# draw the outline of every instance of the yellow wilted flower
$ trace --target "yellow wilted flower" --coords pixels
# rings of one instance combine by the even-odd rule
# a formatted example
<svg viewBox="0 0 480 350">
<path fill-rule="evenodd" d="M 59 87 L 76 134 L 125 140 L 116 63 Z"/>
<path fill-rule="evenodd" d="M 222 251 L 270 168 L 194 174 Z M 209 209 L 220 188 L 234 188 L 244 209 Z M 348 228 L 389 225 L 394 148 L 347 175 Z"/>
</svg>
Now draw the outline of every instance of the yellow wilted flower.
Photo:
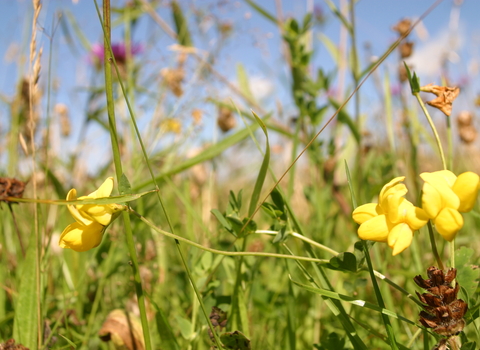
<svg viewBox="0 0 480 350">
<path fill-rule="evenodd" d="M 59 246 L 63 248 L 68 248 L 80 252 L 86 251 L 99 245 L 101 241 L 106 228 L 116 217 L 119 212 L 125 209 L 124 206 L 117 204 L 98 205 L 94 204 L 87 204 L 83 205 L 67 205 L 68 209 L 76 222 L 67 226 L 61 234 L 59 242 Z M 95 199 L 100 198 L 109 197 L 113 189 L 113 178 L 109 176 L 97 190 L 86 196 L 77 197 L 76 189 L 71 189 L 67 195 L 67 200 Z"/>
<path fill-rule="evenodd" d="M 388 243 L 389 247 L 393 249 L 392 255 L 397 255 L 407 248 L 411 244 L 413 237 L 413 232 L 424 226 L 428 221 L 426 214 L 421 208 L 416 207 L 410 202 L 403 197 L 408 191 L 406 187 L 402 182 L 405 178 L 403 175 L 392 180 L 383 187 L 379 196 L 379 203 L 370 203 L 357 207 L 352 214 L 354 221 L 361 225 L 358 230 L 358 235 L 360 239 Z"/>
<path fill-rule="evenodd" d="M 448 170 L 444 170 L 431 173 L 423 172 L 420 176 L 425 182 L 423 186 L 422 202 L 422 206 L 428 216 L 433 222 L 440 235 L 448 241 L 452 241 L 455 237 L 457 233 L 463 226 L 463 218 L 460 212 L 466 212 L 470 211 L 475 203 L 480 184 L 480 177 L 476 174 L 472 172 L 466 172 L 459 175 L 458 177 Z"/>
</svg>

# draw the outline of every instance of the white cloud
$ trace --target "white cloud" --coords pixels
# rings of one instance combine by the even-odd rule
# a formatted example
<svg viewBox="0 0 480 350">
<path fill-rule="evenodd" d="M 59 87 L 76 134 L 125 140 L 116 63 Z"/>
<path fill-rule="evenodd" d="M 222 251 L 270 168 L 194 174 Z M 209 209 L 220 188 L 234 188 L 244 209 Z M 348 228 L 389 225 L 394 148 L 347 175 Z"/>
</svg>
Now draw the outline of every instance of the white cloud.
<svg viewBox="0 0 480 350">
<path fill-rule="evenodd" d="M 422 45 L 417 42 L 414 49 L 414 53 L 410 58 L 406 60 L 408 64 L 413 66 L 413 70 L 417 73 L 417 75 L 429 77 L 439 77 L 440 75 L 442 63 L 446 58 L 452 63 L 458 63 L 460 60 L 459 52 L 463 45 L 462 35 L 459 30 L 455 33 L 450 32 L 447 30 L 443 30 Z"/>
<path fill-rule="evenodd" d="M 249 81 L 250 89 L 252 93 L 256 100 L 261 100 L 271 94 L 273 90 L 273 85 L 271 81 L 264 77 L 260 76 L 251 76 L 250 78 L 249 76 Z"/>
</svg>

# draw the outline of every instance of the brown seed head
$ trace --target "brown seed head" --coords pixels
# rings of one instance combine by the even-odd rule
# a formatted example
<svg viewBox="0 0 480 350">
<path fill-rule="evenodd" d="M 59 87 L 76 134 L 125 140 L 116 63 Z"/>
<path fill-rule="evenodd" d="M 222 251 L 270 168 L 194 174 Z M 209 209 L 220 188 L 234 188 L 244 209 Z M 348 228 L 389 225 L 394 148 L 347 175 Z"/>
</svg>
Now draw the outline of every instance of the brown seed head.
<svg viewBox="0 0 480 350">
<path fill-rule="evenodd" d="M 392 31 L 393 30 L 399 33 L 400 36 L 402 36 L 407 33 L 411 26 L 411 20 L 407 18 L 403 18 L 405 19 L 400 20 L 396 25 L 392 27 Z"/>
<path fill-rule="evenodd" d="M 6 178 L 0 177 L 0 201 L 9 202 L 6 197 L 22 198 L 26 183 L 13 178 Z"/>
<path fill-rule="evenodd" d="M 452 105 L 454 100 L 459 96 L 460 90 L 458 87 L 452 87 L 440 86 L 429 84 L 419 89 L 424 92 L 429 92 L 434 94 L 437 96 L 434 100 L 426 102 L 431 106 L 441 110 L 445 115 L 450 116 L 452 109 Z"/>
</svg>

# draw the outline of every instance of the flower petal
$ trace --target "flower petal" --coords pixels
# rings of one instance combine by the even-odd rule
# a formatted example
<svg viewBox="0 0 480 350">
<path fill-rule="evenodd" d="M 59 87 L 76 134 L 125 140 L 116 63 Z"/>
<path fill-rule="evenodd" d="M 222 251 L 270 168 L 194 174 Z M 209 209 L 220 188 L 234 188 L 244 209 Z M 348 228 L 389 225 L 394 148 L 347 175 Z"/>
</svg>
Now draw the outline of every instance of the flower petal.
<svg viewBox="0 0 480 350">
<path fill-rule="evenodd" d="M 93 198 L 98 198 L 109 197 L 112 192 L 114 183 L 113 177 L 108 177 L 100 187 L 95 191 L 88 195 L 88 197 Z"/>
<path fill-rule="evenodd" d="M 407 211 L 405 219 L 405 223 L 407 223 L 412 230 L 415 231 L 419 230 L 420 228 L 426 225 L 429 219 L 428 216 L 424 210 L 420 208 L 416 207 L 412 205 Z"/>
<path fill-rule="evenodd" d="M 409 226 L 409 225 L 404 223 L 400 223 L 392 228 L 393 229 L 389 232 L 388 239 L 388 244 L 393 250 L 392 255 L 394 256 L 402 252 L 409 247 L 412 241 L 413 237 L 413 232 Z"/>
<path fill-rule="evenodd" d="M 443 208 L 442 197 L 440 193 L 437 188 L 433 186 L 429 183 L 425 182 L 422 189 L 422 207 L 430 219 L 431 218 L 435 218 L 442 209 Z"/>
<path fill-rule="evenodd" d="M 476 201 L 479 188 L 480 178 L 478 175 L 472 172 L 466 172 L 459 175 L 456 181 L 453 186 L 453 190 L 460 200 L 460 205 L 457 209 L 461 212 L 466 212 L 470 211 L 473 207 Z"/>
<path fill-rule="evenodd" d="M 443 209 L 435 219 L 434 221 L 435 227 L 441 236 L 448 241 L 452 241 L 455 237 L 457 233 L 463 226 L 464 221 L 462 215 L 456 210 L 448 207 Z"/>
<path fill-rule="evenodd" d="M 385 215 L 379 215 L 361 224 L 358 230 L 358 235 L 360 239 L 364 240 L 368 240 L 380 242 L 386 242 L 388 237 L 389 225 L 387 219 Z"/>
<path fill-rule="evenodd" d="M 375 203 L 369 203 L 360 206 L 355 209 L 352 214 L 352 217 L 355 222 L 359 224 L 362 224 L 367 221 L 380 214 L 379 209 L 381 212 L 381 208 Z"/>
<path fill-rule="evenodd" d="M 452 189 L 453 184 L 455 183 L 456 177 L 454 174 L 447 170 L 443 170 L 432 173 L 423 173 L 420 175 L 427 185 L 427 183 L 435 188 L 441 197 L 441 207 L 449 207 L 454 209 L 458 209 L 460 202 L 459 198 Z M 427 212 L 427 214 L 431 215 L 428 210 L 424 207 Z M 424 186 L 424 193 L 425 191 L 425 184 Z M 422 204 L 423 202 L 423 195 L 422 197 Z M 435 216 L 431 217 L 434 218 Z"/>
<path fill-rule="evenodd" d="M 71 205 L 67 205 L 68 210 L 77 222 L 84 225 L 90 225 L 94 220 L 83 212 L 78 209 L 78 208 L 82 206 Z M 69 200 L 77 200 L 76 190 L 75 189 L 71 189 L 68 193 L 66 199 Z"/>
<path fill-rule="evenodd" d="M 395 194 L 401 196 L 405 195 L 408 191 L 405 185 L 401 183 L 405 178 L 405 176 L 403 176 L 395 178 L 385 185 L 382 189 L 379 196 L 379 203 L 382 208 L 385 208 L 388 204 L 385 202 L 387 201 L 389 196 Z"/>
<path fill-rule="evenodd" d="M 62 233 L 59 240 L 59 246 L 63 248 L 68 248 L 78 252 L 86 251 L 95 247 L 99 245 L 102 239 L 105 227 L 95 222 L 90 225 L 86 226 L 76 222 L 66 227 Z"/>
</svg>

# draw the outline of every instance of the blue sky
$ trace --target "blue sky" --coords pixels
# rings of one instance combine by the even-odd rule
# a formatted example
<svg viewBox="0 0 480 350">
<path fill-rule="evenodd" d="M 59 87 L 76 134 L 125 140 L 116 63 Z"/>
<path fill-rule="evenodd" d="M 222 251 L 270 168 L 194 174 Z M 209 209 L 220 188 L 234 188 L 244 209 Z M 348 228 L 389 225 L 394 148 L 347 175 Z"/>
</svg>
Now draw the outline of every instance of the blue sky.
<svg viewBox="0 0 480 350">
<path fill-rule="evenodd" d="M 236 68 L 239 63 L 244 66 L 250 78 L 252 90 L 266 109 L 273 108 L 281 101 L 285 118 L 296 113 L 289 91 L 289 75 L 280 48 L 281 39 L 277 27 L 257 13 L 243 1 L 185 0 L 180 2 L 191 28 L 195 46 L 207 52 L 215 52 L 215 70 L 236 85 Z M 461 83 L 466 92 L 459 101 L 466 108 L 472 108 L 471 101 L 480 90 L 478 72 L 480 68 L 480 1 L 467 0 L 456 7 L 453 0 L 445 0 L 430 13 L 416 32 L 411 37 L 415 44 L 415 54 L 410 60 L 422 80 L 422 84 L 440 83 L 440 58 L 447 52 L 450 77 L 454 83 Z M 74 127 L 74 136 L 55 145 L 64 150 L 74 147 L 80 128 L 86 116 L 86 89 L 92 86 L 101 87 L 103 78 L 90 64 L 88 52 L 82 44 L 68 20 L 65 26 L 74 41 L 70 41 L 62 27 L 58 26 L 52 41 L 52 78 L 58 88 L 52 92 L 52 105 L 64 102 L 69 108 Z M 356 6 L 357 45 L 363 68 L 368 64 L 369 54 L 380 56 L 397 37 L 390 27 L 404 17 L 417 18 L 435 1 L 401 0 L 360 0 Z M 32 11 L 31 2 L 26 0 L 10 1 L 2 0 L 0 15 L 0 54 L 3 59 L 0 65 L 0 93 L 5 100 L 12 99 L 20 76 L 24 74 L 26 67 L 21 58 L 27 55 Z M 101 41 L 102 34 L 93 2 L 89 0 L 79 0 L 76 4 L 69 0 L 51 0 L 44 3 L 39 22 L 42 30 L 38 34 L 38 45 L 44 49 L 41 86 L 46 89 L 50 38 L 57 13 L 63 13 L 64 20 L 69 12 L 75 18 L 83 35 L 90 44 Z M 133 41 L 144 45 L 146 51 L 138 58 L 142 62 L 140 84 L 154 96 L 159 93 L 158 74 L 162 68 L 175 66 L 176 55 L 167 48 L 174 43 L 147 14 L 139 19 L 133 35 Z M 213 81 L 206 87 L 204 82 L 194 76 L 195 71 L 192 67 L 185 80 L 185 95 L 179 99 L 168 95 L 162 108 L 165 115 L 185 119 L 193 107 L 204 110 L 204 129 L 201 135 L 207 140 L 218 137 L 214 130 L 216 109 L 204 101 L 210 96 L 220 100 L 232 97 L 238 101 L 234 94 L 219 81 Z M 335 68 L 335 63 L 320 39 L 322 34 L 335 44 L 339 42 L 340 23 L 331 13 L 324 1 L 311 0 L 301 1 L 283 0 L 283 16 L 302 19 L 308 7 L 320 8 L 326 15 L 327 21 L 322 27 L 316 27 L 312 43 L 316 51 L 312 69 L 321 67 L 327 72 Z M 361 88 L 363 110 L 374 109 L 380 104 L 372 81 Z M 144 125 L 154 103 L 152 97 L 138 99 L 136 107 Z M 89 127 L 89 137 L 94 148 L 109 140 L 98 127 Z M 220 45 L 221 38 L 215 28 L 219 22 L 232 24 L 232 35 Z M 397 58 L 395 52 L 379 70 L 383 73 L 388 71 L 394 83 Z M 8 130 L 8 105 L 2 104 L 0 108 L 0 132 Z M 156 11 L 172 27 L 171 11 L 166 1 Z M 275 1 L 256 1 L 272 14 L 276 14 Z M 123 29 L 121 25 L 113 31 L 113 41 L 122 41 Z M 113 6 L 122 6 L 126 1 L 112 1 Z M 370 53 L 365 50 L 365 43 L 371 44 Z"/>
</svg>

